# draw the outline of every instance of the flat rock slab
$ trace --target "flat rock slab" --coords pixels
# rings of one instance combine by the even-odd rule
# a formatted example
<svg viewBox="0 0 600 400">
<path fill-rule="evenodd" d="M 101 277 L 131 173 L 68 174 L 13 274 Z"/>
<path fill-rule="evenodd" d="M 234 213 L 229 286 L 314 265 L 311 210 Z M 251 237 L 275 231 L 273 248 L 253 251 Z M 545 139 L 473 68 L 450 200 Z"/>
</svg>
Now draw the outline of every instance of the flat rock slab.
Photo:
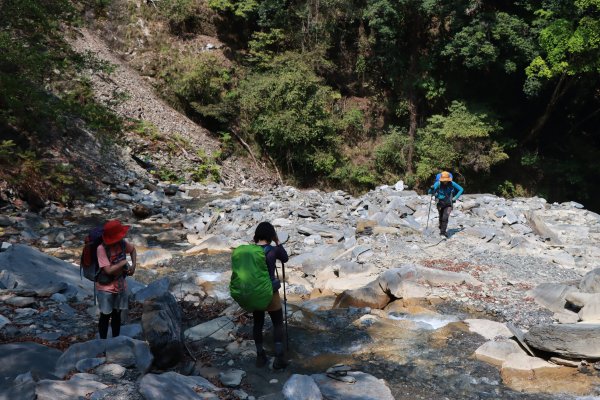
<svg viewBox="0 0 600 400">
<path fill-rule="evenodd" d="M 139 386 L 139 390 L 145 400 L 162 400 L 166 399 L 175 400 L 201 400 L 206 398 L 197 393 L 203 391 L 216 392 L 220 390 L 204 378 L 196 376 L 185 376 L 172 372 L 161 374 L 147 374 L 141 380 Z"/>
<path fill-rule="evenodd" d="M 83 398 L 92 393 L 107 388 L 107 385 L 93 380 L 81 379 L 72 379 L 68 381 L 41 380 L 37 385 L 35 391 L 38 400 L 69 400 Z"/>
<path fill-rule="evenodd" d="M 531 347 L 550 352 L 555 353 L 567 358 L 577 358 L 600 359 L 600 328 L 600 324 L 556 324 L 554 325 L 546 325 L 534 326 L 524 335 L 524 339 Z"/>
<path fill-rule="evenodd" d="M 305 375 L 293 374 L 284 385 L 282 392 L 285 400 L 322 400 L 323 397 L 319 388 L 312 377 Z"/>
<path fill-rule="evenodd" d="M 137 261 L 139 265 L 143 267 L 147 267 L 159 264 L 171 260 L 173 256 L 171 252 L 165 249 L 149 249 L 139 253 Z"/>
<path fill-rule="evenodd" d="M 330 378 L 325 374 L 315 374 L 311 376 L 319 388 L 324 398 L 331 400 L 394 400 L 391 391 L 383 379 L 379 379 L 369 374 L 357 371 L 351 371 L 346 374 L 356 379 L 356 383 L 352 384 L 343 382 Z"/>
<path fill-rule="evenodd" d="M 520 354 L 524 353 L 520 346 L 515 341 L 504 339 L 505 340 L 493 341 L 489 341 L 480 346 L 475 352 L 475 358 L 493 365 L 500 367 L 507 360 L 510 355 L 515 353 Z"/>
<path fill-rule="evenodd" d="M 542 283 L 528 293 L 540 305 L 554 312 L 560 312 L 565 309 L 566 297 L 571 293 L 577 291 L 575 287 L 567 285 L 554 283 Z"/>
<path fill-rule="evenodd" d="M 33 369 L 41 371 L 54 371 L 57 361 L 62 354 L 59 350 L 47 347 L 37 343 L 29 342 L 24 342 L 20 343 L 15 343 L 0 345 L 0 378 L 14 378 L 18 375 L 25 373 Z M 5 380 L 0 379 L 0 388 Z"/>
<path fill-rule="evenodd" d="M 216 340 L 223 341 L 229 341 L 229 333 L 236 327 L 229 317 L 223 316 L 201 324 L 200 324 L 188 329 L 184 332 L 184 336 L 189 340 L 201 340 L 209 337 Z"/>
<path fill-rule="evenodd" d="M 505 324 L 494 321 L 483 319 L 467 319 L 464 321 L 469 327 L 469 331 L 476 333 L 480 335 L 489 340 L 499 337 L 508 338 L 512 337 L 513 333 L 509 330 Z"/>
</svg>

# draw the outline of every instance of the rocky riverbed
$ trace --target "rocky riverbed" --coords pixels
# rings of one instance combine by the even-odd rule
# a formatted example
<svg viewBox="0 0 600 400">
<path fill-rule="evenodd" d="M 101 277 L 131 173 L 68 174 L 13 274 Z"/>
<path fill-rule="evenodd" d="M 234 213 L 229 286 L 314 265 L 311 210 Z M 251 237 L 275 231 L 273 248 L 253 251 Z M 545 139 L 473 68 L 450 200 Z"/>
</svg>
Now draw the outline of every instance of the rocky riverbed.
<svg viewBox="0 0 600 400">
<path fill-rule="evenodd" d="M 600 380 L 594 363 L 600 359 L 600 273 L 596 263 L 600 233 L 600 216 L 575 203 L 549 204 L 542 198 L 503 199 L 489 194 L 465 195 L 456 205 L 450 220 L 448 240 L 438 237 L 435 205 L 428 214 L 430 198 L 405 189 L 402 184 L 379 188 L 357 198 L 341 191 L 329 192 L 281 187 L 262 193 L 236 191 L 217 185 L 174 185 L 136 181 L 125 176 L 94 201 L 63 208 L 52 203 L 37 215 L 16 204 L 4 207 L 0 216 L 0 285 L 0 336 L 3 342 L 2 393 L 7 398 L 69 399 L 88 396 L 94 399 L 222 398 L 299 399 L 499 399 L 582 399 L 600 395 Z M 250 317 L 239 310 L 228 296 L 230 249 L 249 241 L 257 224 L 265 220 L 273 222 L 291 257 L 285 266 L 290 366 L 283 372 L 255 368 Z M 138 249 L 140 267 L 130 285 L 132 306 L 121 338 L 96 340 L 96 312 L 91 281 L 81 281 L 76 263 L 86 231 L 112 217 L 133 225 L 129 236 Z"/>
</svg>

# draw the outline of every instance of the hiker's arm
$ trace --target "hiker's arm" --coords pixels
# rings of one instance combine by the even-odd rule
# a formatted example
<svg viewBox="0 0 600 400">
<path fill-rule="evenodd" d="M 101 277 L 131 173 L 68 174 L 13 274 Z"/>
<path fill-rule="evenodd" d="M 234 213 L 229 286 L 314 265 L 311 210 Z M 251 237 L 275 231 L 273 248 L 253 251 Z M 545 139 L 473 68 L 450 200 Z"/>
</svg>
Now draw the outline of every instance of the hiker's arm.
<svg viewBox="0 0 600 400">
<path fill-rule="evenodd" d="M 103 245 L 98 246 L 97 250 L 98 264 L 100 268 L 103 268 L 104 272 L 110 275 L 119 275 L 122 271 L 123 267 L 127 261 L 125 260 L 119 262 L 113 265 L 111 265 Z"/>
<path fill-rule="evenodd" d="M 464 191 L 464 189 L 458 184 L 454 182 L 452 182 L 453 187 L 458 191 L 456 195 L 454 196 L 453 201 L 457 201 Z"/>
<path fill-rule="evenodd" d="M 429 189 L 427 193 L 430 194 L 434 194 L 436 190 L 437 190 L 439 186 L 439 182 L 435 182 Z"/>
<path fill-rule="evenodd" d="M 275 249 L 276 249 L 276 258 L 280 260 L 283 263 L 287 262 L 289 259 L 288 255 L 283 245 L 279 244 L 278 244 Z"/>
</svg>

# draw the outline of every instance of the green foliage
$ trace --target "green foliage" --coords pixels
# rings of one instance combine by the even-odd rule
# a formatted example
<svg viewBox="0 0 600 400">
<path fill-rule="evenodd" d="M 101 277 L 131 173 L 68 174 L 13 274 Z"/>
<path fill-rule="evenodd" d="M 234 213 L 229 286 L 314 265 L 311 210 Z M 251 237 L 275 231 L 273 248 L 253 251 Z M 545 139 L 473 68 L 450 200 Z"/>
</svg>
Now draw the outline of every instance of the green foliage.
<svg viewBox="0 0 600 400">
<path fill-rule="evenodd" d="M 510 181 L 506 180 L 501 184 L 497 187 L 496 192 L 497 195 L 502 197 L 509 198 L 522 197 L 526 197 L 527 193 L 525 189 L 519 184 L 515 185 Z"/>
<path fill-rule="evenodd" d="M 229 105 L 226 101 L 227 93 L 232 81 L 230 69 L 222 65 L 222 61 L 212 54 L 202 54 L 194 57 L 183 57 L 165 70 L 163 77 L 169 90 L 175 94 L 184 107 L 192 110 L 205 118 L 210 117 L 220 121 L 227 121 L 230 112 Z"/>
<path fill-rule="evenodd" d="M 258 31 L 253 34 L 251 39 L 248 44 L 249 48 L 249 60 L 261 67 L 266 67 L 284 43 L 285 37 L 284 30 L 275 28 L 265 32 Z"/>
<path fill-rule="evenodd" d="M 375 167 L 378 173 L 383 174 L 387 173 L 400 174 L 406 170 L 407 162 L 408 138 L 406 130 L 396 127 L 392 127 L 387 135 L 385 136 L 382 144 L 375 149 Z"/>
<path fill-rule="evenodd" d="M 355 165 L 347 161 L 343 165 L 335 169 L 335 171 L 329 176 L 332 180 L 346 188 L 362 191 L 374 188 L 378 181 L 377 177 L 369 166 L 363 165 Z"/>
<path fill-rule="evenodd" d="M 209 7 L 222 12 L 226 11 L 230 12 L 239 17 L 247 18 L 255 12 L 256 12 L 259 4 L 258 0 L 208 0 Z"/>
<path fill-rule="evenodd" d="M 307 178 L 316 173 L 325 173 L 330 169 L 332 157 L 336 157 L 338 139 L 336 133 L 334 116 L 332 111 L 336 96 L 335 92 L 316 75 L 303 56 L 295 54 L 286 54 L 274 60 L 270 69 L 263 73 L 251 75 L 241 82 L 239 90 L 240 122 L 242 131 L 256 139 L 279 165 L 289 172 L 295 173 L 299 178 Z"/>
<path fill-rule="evenodd" d="M 448 115 L 435 115 L 428 119 L 427 125 L 419 133 L 417 149 L 420 157 L 418 162 L 416 176 L 423 181 L 429 179 L 437 170 L 448 169 L 461 173 L 474 172 L 488 172 L 492 166 L 508 158 L 501 145 L 492 139 L 493 134 L 499 132 L 499 124 L 483 112 L 470 111 L 463 102 L 453 101 L 448 110 Z"/>
<path fill-rule="evenodd" d="M 0 159 L 3 160 L 8 161 L 13 157 L 15 156 L 15 149 L 16 145 L 13 140 L 2 140 L 0 143 Z"/>
</svg>

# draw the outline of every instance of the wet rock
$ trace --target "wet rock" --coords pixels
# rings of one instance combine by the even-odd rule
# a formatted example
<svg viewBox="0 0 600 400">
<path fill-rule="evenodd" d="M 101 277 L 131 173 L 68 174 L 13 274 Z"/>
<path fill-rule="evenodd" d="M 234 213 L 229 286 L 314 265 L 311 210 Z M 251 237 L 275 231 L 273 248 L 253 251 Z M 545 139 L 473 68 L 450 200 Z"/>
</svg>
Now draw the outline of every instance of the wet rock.
<svg viewBox="0 0 600 400">
<path fill-rule="evenodd" d="M 133 299 L 137 302 L 143 303 L 145 300 L 156 298 L 161 296 L 168 292 L 170 283 L 170 279 L 166 277 L 159 280 L 153 282 L 146 287 L 136 292 Z"/>
<path fill-rule="evenodd" d="M 180 307 L 171 293 L 165 293 L 160 296 L 146 301 L 143 308 L 142 322 L 144 337 L 148 342 L 153 355 L 155 363 L 158 368 L 164 369 L 169 368 L 175 365 L 182 359 L 183 353 L 183 340 L 181 328 L 182 316 Z"/>
<path fill-rule="evenodd" d="M 316 383 L 324 398 L 332 400 L 393 400 L 394 398 L 389 388 L 383 379 L 378 379 L 372 375 L 356 371 L 352 371 L 347 374 L 356 379 L 356 383 L 350 384 L 333 379 L 324 374 L 315 374 L 311 376 Z"/>
<path fill-rule="evenodd" d="M 489 341 L 480 346 L 475 352 L 475 358 L 493 365 L 500 367 L 507 360 L 510 355 L 515 353 L 520 354 L 525 354 L 521 348 L 515 341 L 506 339 L 495 341 Z"/>
<path fill-rule="evenodd" d="M 346 290 L 337 297 L 333 306 L 334 308 L 363 307 L 368 307 L 378 309 L 384 308 L 390 301 L 390 297 L 378 287 L 374 286 L 366 286 L 356 289 Z"/>
<path fill-rule="evenodd" d="M 531 347 L 560 355 L 567 358 L 600 358 L 600 336 L 597 335 L 600 325 L 594 324 L 558 324 L 556 325 L 540 325 L 532 327 L 524 336 L 525 340 Z"/>
<path fill-rule="evenodd" d="M 219 378 L 220 382 L 225 386 L 235 388 L 240 386 L 242 379 L 246 376 L 246 372 L 242 370 L 236 369 L 228 369 L 228 370 L 220 373 Z"/>
<path fill-rule="evenodd" d="M 184 332 L 184 336 L 189 340 L 201 340 L 209 337 L 216 340 L 223 341 L 230 341 L 229 335 L 235 326 L 231 319 L 227 316 L 223 316 L 201 324 L 200 324 L 188 329 Z"/>
<path fill-rule="evenodd" d="M 319 388 L 311 376 L 294 374 L 284 384 L 282 392 L 285 400 L 322 400 L 323 397 Z"/>
<path fill-rule="evenodd" d="M 171 371 L 163 374 L 147 374 L 141 380 L 139 386 L 139 390 L 145 400 L 183 399 L 190 400 L 201 400 L 206 398 L 199 393 L 207 391 L 216 392 L 220 390 L 213 385 L 204 378 L 195 376 L 184 376 Z"/>
</svg>

